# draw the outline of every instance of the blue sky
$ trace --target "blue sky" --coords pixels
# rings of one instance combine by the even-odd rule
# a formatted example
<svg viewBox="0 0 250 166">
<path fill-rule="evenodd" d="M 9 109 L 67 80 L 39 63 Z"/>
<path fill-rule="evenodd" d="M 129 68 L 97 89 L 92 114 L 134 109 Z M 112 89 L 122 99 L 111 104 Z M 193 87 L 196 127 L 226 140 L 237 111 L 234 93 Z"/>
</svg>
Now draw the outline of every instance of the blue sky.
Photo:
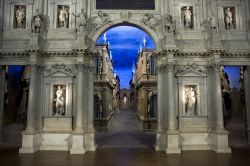
<svg viewBox="0 0 250 166">
<path fill-rule="evenodd" d="M 230 82 L 230 87 L 231 89 L 235 87 L 238 89 L 240 88 L 240 82 L 239 84 L 240 74 L 240 66 L 225 66 L 225 68 L 224 68 L 226 73 L 228 74 Z"/>
<path fill-rule="evenodd" d="M 118 75 L 120 79 L 120 85 L 121 89 L 124 88 L 129 88 L 129 82 L 131 78 L 133 62 L 136 63 L 137 60 L 138 50 L 140 47 L 140 42 L 141 44 L 143 39 L 145 36 L 146 42 L 146 48 L 155 48 L 155 44 L 153 40 L 147 33 L 142 30 L 135 27 L 129 26 L 119 26 L 113 28 L 106 31 L 107 42 L 110 42 L 113 60 L 114 64 L 114 68 Z M 101 44 L 104 43 L 103 35 L 105 32 L 99 37 L 98 41 L 97 39 L 97 44 Z"/>
</svg>

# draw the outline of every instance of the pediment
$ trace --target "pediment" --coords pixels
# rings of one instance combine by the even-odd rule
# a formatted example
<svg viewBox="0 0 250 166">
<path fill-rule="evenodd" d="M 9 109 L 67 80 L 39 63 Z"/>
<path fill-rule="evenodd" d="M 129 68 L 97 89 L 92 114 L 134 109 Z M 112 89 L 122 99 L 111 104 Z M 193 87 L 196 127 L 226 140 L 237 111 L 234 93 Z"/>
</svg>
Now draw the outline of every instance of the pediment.
<svg viewBox="0 0 250 166">
<path fill-rule="evenodd" d="M 188 65 L 180 66 L 178 67 L 176 72 L 176 76 L 179 77 L 205 77 L 207 76 L 204 70 L 196 64 L 186 64 Z"/>
<path fill-rule="evenodd" d="M 75 75 L 76 71 L 75 67 L 74 66 L 60 65 L 56 65 L 58 64 L 51 66 L 50 66 L 45 69 L 45 76 L 48 77 L 73 77 Z"/>
</svg>

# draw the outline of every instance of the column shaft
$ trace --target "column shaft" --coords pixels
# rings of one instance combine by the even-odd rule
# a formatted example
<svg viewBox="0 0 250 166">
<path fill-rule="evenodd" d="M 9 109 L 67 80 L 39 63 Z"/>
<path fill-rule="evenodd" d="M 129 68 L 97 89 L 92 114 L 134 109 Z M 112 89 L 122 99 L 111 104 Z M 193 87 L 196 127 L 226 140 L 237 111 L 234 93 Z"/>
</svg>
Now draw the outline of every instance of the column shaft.
<svg viewBox="0 0 250 166">
<path fill-rule="evenodd" d="M 174 87 L 174 73 L 173 68 L 174 70 L 174 65 L 173 63 L 169 63 L 168 66 L 168 118 L 169 116 L 168 123 L 168 130 L 175 130 L 176 128 L 176 124 L 175 126 L 176 121 L 175 108 L 175 102 L 174 98 L 175 94 Z"/>
<path fill-rule="evenodd" d="M 76 104 L 76 118 L 75 116 L 76 121 L 75 132 L 82 132 L 83 130 L 83 113 L 82 115 L 83 109 L 83 65 L 78 65 L 77 68 L 77 86 L 76 95 L 77 93 L 76 101 L 77 99 Z"/>
<path fill-rule="evenodd" d="M 221 86 L 220 69 L 220 64 L 215 64 L 214 67 L 214 108 L 216 116 L 216 129 L 217 131 L 224 130 L 223 113 L 222 96 Z"/>
<path fill-rule="evenodd" d="M 27 125 L 26 132 L 31 133 L 33 133 L 35 129 L 35 114 L 37 103 L 36 103 L 37 83 L 37 68 L 39 68 L 35 65 L 32 65 L 31 68 L 30 78 L 29 89 L 28 102 L 27 119 Z"/>
</svg>

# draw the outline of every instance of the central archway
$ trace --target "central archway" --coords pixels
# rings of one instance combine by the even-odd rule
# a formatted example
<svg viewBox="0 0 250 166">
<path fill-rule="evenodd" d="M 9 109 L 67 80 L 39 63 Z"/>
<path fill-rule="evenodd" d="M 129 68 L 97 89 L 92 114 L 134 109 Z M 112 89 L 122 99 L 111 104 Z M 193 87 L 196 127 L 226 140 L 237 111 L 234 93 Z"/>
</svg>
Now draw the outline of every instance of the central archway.
<svg viewBox="0 0 250 166">
<path fill-rule="evenodd" d="M 117 23 L 119 24 L 110 25 L 106 28 L 102 28 L 99 32 L 94 38 L 95 43 L 97 44 L 95 48 L 102 54 L 96 61 L 98 67 L 97 72 L 97 81 L 93 84 L 95 84 L 95 99 L 94 103 L 97 104 L 93 107 L 98 109 L 94 110 L 95 115 L 102 115 L 99 117 L 95 117 L 95 126 L 101 128 L 101 131 L 105 130 L 105 125 L 106 125 L 112 120 L 108 119 L 115 113 L 117 118 L 123 122 L 112 121 L 118 125 L 121 125 L 120 128 L 114 128 L 111 124 L 112 127 L 106 129 L 110 131 L 125 130 L 130 132 L 134 132 L 137 124 L 143 129 L 153 129 L 148 126 L 154 126 L 155 130 L 157 127 L 157 111 L 153 113 L 149 113 L 152 107 L 150 106 L 149 102 L 151 102 L 150 97 L 150 90 L 154 89 L 154 94 L 157 90 L 157 82 L 156 69 L 157 63 L 156 59 L 157 58 L 153 59 L 153 53 L 157 48 L 156 39 L 152 37 L 149 33 L 142 28 L 134 24 L 128 23 Z M 110 48 L 109 41 L 106 39 L 109 38 L 110 31 L 119 29 L 120 28 L 129 28 L 127 29 L 123 29 L 126 37 L 131 36 L 135 37 L 137 42 L 129 40 L 134 46 L 136 42 L 137 43 L 137 48 L 144 43 L 142 39 L 147 39 L 147 49 L 145 43 L 142 48 L 134 50 L 136 58 L 134 61 L 137 62 L 136 68 L 142 68 L 142 71 L 135 72 L 133 64 L 133 69 L 130 71 L 132 75 L 130 83 L 130 87 L 127 87 L 123 89 L 120 89 L 116 92 L 119 93 L 121 108 L 124 108 L 117 112 L 109 110 L 112 99 L 110 99 L 110 93 L 112 93 L 112 88 L 106 84 L 102 82 L 104 77 L 109 79 L 105 79 L 110 81 L 109 74 L 113 72 L 115 76 L 115 72 L 111 71 L 107 69 L 107 63 L 111 62 L 111 68 L 113 64 L 112 58 L 110 60 L 109 50 L 114 44 L 110 40 L 111 46 Z M 135 92 L 136 93 L 135 97 L 139 99 L 135 99 L 137 104 L 135 109 L 129 107 L 132 105 L 130 101 L 132 80 L 135 74 L 139 77 L 147 77 L 149 82 L 149 74 L 151 79 L 154 78 L 154 82 L 153 87 L 154 88 L 148 87 L 149 85 L 143 83 Z M 143 32 L 144 37 L 142 36 L 136 36 L 135 33 L 131 32 L 133 28 Z M 129 63 L 125 59 L 127 55 L 122 54 L 118 57 Z M 155 139 L 156 133 L 154 133 L 153 138 L 155 142 L 150 141 L 152 144 L 152 148 L 155 143 L 156 137 Z M 103 37 L 106 32 L 105 39 L 100 43 L 98 43 L 99 39 Z M 124 128 L 122 123 L 127 123 L 131 128 Z M 134 122 L 125 118 L 129 116 L 133 116 Z M 122 100 L 125 93 L 126 95 L 126 101 Z M 154 46 L 150 48 L 149 43 L 153 43 Z M 138 43 L 138 38 L 143 42 Z M 148 137 L 148 133 L 142 137 Z M 149 63 L 152 69 L 152 71 L 148 66 Z M 124 120 L 119 119 L 123 116 L 124 116 Z M 122 34 L 116 37 L 121 38 Z M 128 47 L 133 47 L 130 43 Z M 118 92 L 121 90 L 123 95 Z M 129 106 L 125 109 L 124 105 Z M 120 42 L 116 41 L 117 42 L 116 47 Z M 139 119 L 139 124 L 136 119 Z M 112 37 L 114 40 L 114 33 Z M 102 68 L 98 69 L 100 65 Z M 124 48 L 122 44 L 120 46 Z M 149 117 L 153 115 L 155 117 Z M 152 135 L 150 139 L 152 140 Z M 117 61 L 114 62 L 116 64 Z M 135 112 L 132 110 L 136 110 Z M 122 103 L 125 102 L 126 104 Z M 112 113 L 108 112 L 111 111 Z M 97 135 L 98 138 L 98 132 Z"/>
</svg>

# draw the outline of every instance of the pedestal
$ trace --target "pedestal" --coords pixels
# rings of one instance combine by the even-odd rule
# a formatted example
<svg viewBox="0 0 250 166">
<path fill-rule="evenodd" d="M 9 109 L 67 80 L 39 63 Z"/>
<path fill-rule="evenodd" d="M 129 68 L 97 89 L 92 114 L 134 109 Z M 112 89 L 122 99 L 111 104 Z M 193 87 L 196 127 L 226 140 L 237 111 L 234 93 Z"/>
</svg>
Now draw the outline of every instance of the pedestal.
<svg viewBox="0 0 250 166">
<path fill-rule="evenodd" d="M 86 151 L 84 147 L 84 142 L 83 133 L 73 133 L 72 138 L 72 146 L 70 150 L 70 154 L 85 154 Z"/>
<path fill-rule="evenodd" d="M 31 134 L 33 133 L 28 133 L 24 131 L 22 134 L 22 146 L 19 150 L 19 153 L 33 153 L 40 150 L 42 138 L 41 139 L 41 135 L 40 133 L 34 134 L 36 133 Z"/>
<path fill-rule="evenodd" d="M 181 149 L 179 147 L 179 132 L 177 131 L 168 131 L 166 135 L 167 143 L 166 153 L 169 154 L 179 154 L 181 153 Z"/>
<path fill-rule="evenodd" d="M 165 151 L 166 149 L 166 134 L 163 132 L 158 131 L 157 134 L 156 142 L 155 149 L 157 151 Z"/>
<path fill-rule="evenodd" d="M 209 134 L 209 143 L 210 149 L 216 152 L 217 153 L 231 153 L 231 149 L 228 145 L 228 132 L 226 131 L 214 131 Z"/>
</svg>

